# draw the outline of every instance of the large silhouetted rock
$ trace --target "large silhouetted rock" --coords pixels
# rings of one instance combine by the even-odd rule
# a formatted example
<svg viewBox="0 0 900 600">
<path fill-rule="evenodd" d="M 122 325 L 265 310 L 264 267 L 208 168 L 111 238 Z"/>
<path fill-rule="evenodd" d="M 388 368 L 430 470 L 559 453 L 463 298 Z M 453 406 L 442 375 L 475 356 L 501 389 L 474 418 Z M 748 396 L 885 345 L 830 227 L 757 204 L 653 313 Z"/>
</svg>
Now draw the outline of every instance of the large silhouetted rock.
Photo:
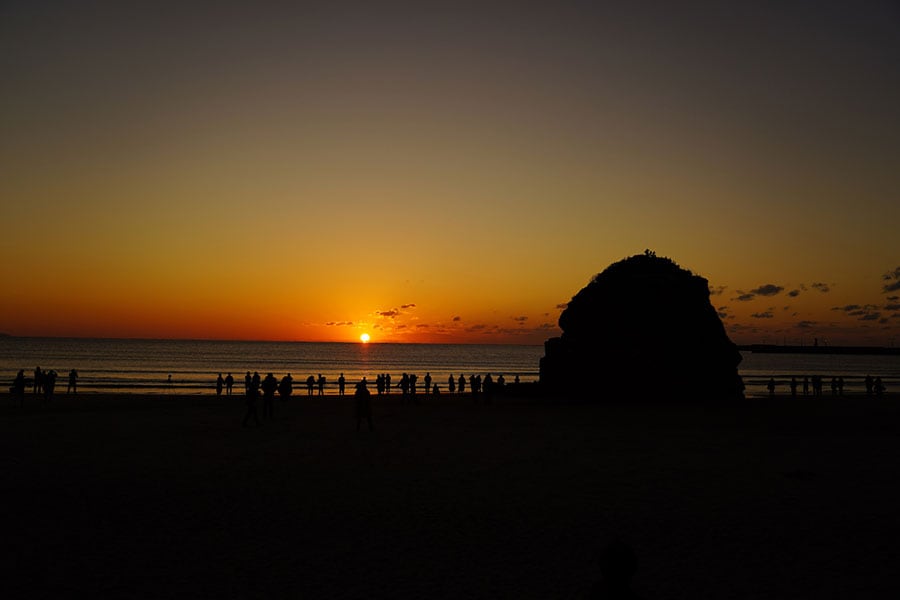
<svg viewBox="0 0 900 600">
<path fill-rule="evenodd" d="M 541 387 L 586 392 L 592 398 L 728 399 L 743 396 L 737 369 L 741 357 L 735 344 L 731 342 L 717 313 L 710 301 L 708 281 L 680 267 L 673 261 L 648 251 L 611 265 L 574 296 L 560 316 L 561 336 L 547 340 L 540 368 Z"/>
</svg>

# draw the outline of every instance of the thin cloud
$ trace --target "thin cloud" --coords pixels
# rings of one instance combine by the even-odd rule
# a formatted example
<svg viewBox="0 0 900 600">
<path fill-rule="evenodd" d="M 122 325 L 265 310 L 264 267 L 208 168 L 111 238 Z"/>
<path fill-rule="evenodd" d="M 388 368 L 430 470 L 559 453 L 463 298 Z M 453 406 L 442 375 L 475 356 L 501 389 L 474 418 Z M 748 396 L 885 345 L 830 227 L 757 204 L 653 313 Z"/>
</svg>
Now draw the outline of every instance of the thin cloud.
<svg viewBox="0 0 900 600">
<path fill-rule="evenodd" d="M 406 309 L 415 308 L 417 304 L 411 303 L 408 304 L 402 304 L 400 308 L 405 310 Z"/>
<path fill-rule="evenodd" d="M 817 290 L 822 293 L 829 293 L 831 288 L 829 284 L 820 282 L 810 284 L 812 288 Z"/>
<path fill-rule="evenodd" d="M 745 301 L 749 301 L 756 297 L 754 293 L 745 293 L 738 290 L 739 295 L 733 300 L 744 302 Z"/>
<path fill-rule="evenodd" d="M 900 266 L 886 273 L 881 278 L 888 283 L 883 284 L 883 292 L 886 293 L 900 291 Z"/>
<path fill-rule="evenodd" d="M 769 319 L 774 317 L 773 313 L 769 311 L 765 311 L 765 312 L 751 314 L 751 317 L 759 319 Z"/>
<path fill-rule="evenodd" d="M 871 312 L 865 314 L 858 319 L 861 321 L 872 321 L 877 320 L 881 318 L 881 312 Z"/>
<path fill-rule="evenodd" d="M 717 296 L 722 295 L 727 288 L 727 286 L 716 286 L 714 287 L 710 287 L 709 290 L 710 295 L 712 295 Z"/>
<path fill-rule="evenodd" d="M 392 319 L 397 317 L 401 312 L 397 309 L 389 309 L 391 310 L 376 311 L 375 315 L 385 318 L 390 318 Z"/>
<path fill-rule="evenodd" d="M 351 321 L 341 321 L 337 322 L 331 321 L 333 322 L 328 322 L 324 325 L 329 326 L 352 326 L 354 323 Z"/>
<path fill-rule="evenodd" d="M 519 316 L 517 317 L 512 317 L 512 321 L 513 320 L 518 323 L 523 324 L 528 321 L 528 317 L 526 316 Z"/>
<path fill-rule="evenodd" d="M 461 321 L 461 317 L 459 316 L 454 316 L 452 319 L 453 322 L 457 322 Z"/>
<path fill-rule="evenodd" d="M 813 328 L 817 323 L 816 321 L 804 320 L 799 322 L 796 325 L 797 328 L 806 329 Z"/>
<path fill-rule="evenodd" d="M 561 310 L 565 310 L 568 306 L 568 302 L 564 303 L 557 304 L 555 308 Z"/>
<path fill-rule="evenodd" d="M 785 289 L 784 287 L 773 284 L 765 284 L 751 291 L 751 293 L 767 297 L 776 295 Z"/>
<path fill-rule="evenodd" d="M 787 295 L 791 297 L 798 297 L 801 291 L 800 289 L 795 289 L 790 291 L 789 291 Z"/>
</svg>

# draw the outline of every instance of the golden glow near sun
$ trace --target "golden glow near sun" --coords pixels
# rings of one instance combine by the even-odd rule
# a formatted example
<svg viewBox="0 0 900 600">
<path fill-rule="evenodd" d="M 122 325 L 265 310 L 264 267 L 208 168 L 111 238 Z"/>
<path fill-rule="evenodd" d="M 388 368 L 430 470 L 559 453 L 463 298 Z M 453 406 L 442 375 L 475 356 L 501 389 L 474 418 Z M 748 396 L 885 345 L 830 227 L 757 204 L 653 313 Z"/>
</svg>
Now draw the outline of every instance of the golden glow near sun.
<svg viewBox="0 0 900 600">
<path fill-rule="evenodd" d="M 370 340 L 370 335 L 367 333 L 362 333 L 360 336 L 360 341 L 363 343 L 368 343 Z"/>
</svg>

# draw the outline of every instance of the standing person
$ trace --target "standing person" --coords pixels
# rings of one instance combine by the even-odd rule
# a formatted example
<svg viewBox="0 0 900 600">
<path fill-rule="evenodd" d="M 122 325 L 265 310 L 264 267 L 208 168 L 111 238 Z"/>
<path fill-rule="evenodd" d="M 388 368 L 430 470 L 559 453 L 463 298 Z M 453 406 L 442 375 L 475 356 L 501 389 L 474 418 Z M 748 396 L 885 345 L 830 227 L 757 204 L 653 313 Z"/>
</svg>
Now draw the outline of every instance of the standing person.
<svg viewBox="0 0 900 600">
<path fill-rule="evenodd" d="M 40 367 L 38 365 L 34 371 L 33 390 L 33 394 L 36 395 L 40 394 L 42 391 L 43 377 L 43 373 Z"/>
<path fill-rule="evenodd" d="M 252 377 L 250 371 L 247 371 L 245 377 L 245 394 L 249 393 L 251 389 L 252 383 Z"/>
<path fill-rule="evenodd" d="M 278 387 L 278 382 L 271 372 L 266 376 L 261 385 L 263 394 L 263 418 L 272 418 L 274 415 L 274 403 L 275 393 Z"/>
<path fill-rule="evenodd" d="M 315 384 L 315 378 L 313 375 L 309 375 L 306 381 L 307 390 L 308 396 L 312 396 L 313 395 L 313 391 Z"/>
<path fill-rule="evenodd" d="M 243 427 L 247 427 L 251 416 L 258 427 L 260 423 L 257 410 L 257 400 L 259 392 L 258 385 L 250 375 L 248 371 L 247 376 L 247 382 L 245 398 L 247 409 L 243 422 Z"/>
<path fill-rule="evenodd" d="M 345 391 L 346 381 L 343 373 L 340 373 L 340 375 L 338 379 L 338 383 L 339 395 L 341 396 L 345 395 Z"/>
<path fill-rule="evenodd" d="M 319 374 L 317 379 L 318 395 L 323 397 L 324 393 L 324 389 L 326 384 L 326 378 L 321 374 Z"/>
<path fill-rule="evenodd" d="M 448 378 L 448 390 L 451 395 L 455 392 L 455 380 L 453 375 L 451 374 Z"/>
<path fill-rule="evenodd" d="M 225 379 L 226 393 L 227 397 L 232 395 L 232 390 L 234 382 L 234 379 L 231 373 L 228 373 Z"/>
<path fill-rule="evenodd" d="M 430 392 L 431 385 L 432 379 L 430 372 L 426 372 L 426 374 L 424 378 L 424 383 L 425 387 L 424 394 L 427 396 Z"/>
<path fill-rule="evenodd" d="M 879 376 L 874 379 L 873 387 L 876 397 L 882 397 L 886 389 L 885 385 L 884 385 L 880 376 Z"/>
<path fill-rule="evenodd" d="M 465 389 L 466 381 L 464 375 L 461 373 L 458 380 L 458 386 L 459 394 L 461 395 L 464 393 Z"/>
<path fill-rule="evenodd" d="M 768 388 L 770 398 L 774 397 L 775 393 L 776 384 L 774 378 L 770 378 L 767 384 L 767 390 Z"/>
<path fill-rule="evenodd" d="M 389 373 L 385 373 L 385 391 L 388 396 L 391 392 L 391 377 Z"/>
<path fill-rule="evenodd" d="M 26 382 L 23 369 L 20 369 L 12 383 L 10 391 L 14 399 L 18 398 L 20 403 L 20 407 L 24 405 L 24 399 L 26 388 Z"/>
<path fill-rule="evenodd" d="M 494 390 L 494 384 L 493 379 L 490 373 L 485 375 L 483 383 L 483 397 L 485 403 L 491 403 L 492 397 Z"/>
<path fill-rule="evenodd" d="M 71 392 L 77 396 L 77 384 L 78 374 L 77 370 L 73 368 L 70 371 L 68 378 L 67 394 Z"/>
<path fill-rule="evenodd" d="M 51 369 L 51 370 L 43 374 L 44 382 L 43 380 L 44 397 L 46 401 L 52 401 L 54 393 L 57 375 L 56 371 Z"/>
<path fill-rule="evenodd" d="M 792 376 L 791 379 L 790 385 L 791 395 L 793 399 L 796 399 L 797 395 L 797 391 L 798 383 L 795 376 Z"/>
<path fill-rule="evenodd" d="M 282 401 L 285 401 L 289 399 L 292 393 L 292 377 L 288 372 L 281 380 L 278 387 L 278 391 Z"/>
<path fill-rule="evenodd" d="M 223 377 L 221 373 L 219 373 L 216 380 L 216 393 L 217 397 L 221 396 L 224 386 L 225 382 Z"/>
<path fill-rule="evenodd" d="M 356 407 L 356 430 L 359 431 L 361 422 L 364 418 L 368 421 L 369 429 L 372 432 L 373 426 L 371 404 L 371 395 L 367 387 L 367 381 L 364 376 L 361 381 L 357 383 L 354 395 Z"/>
</svg>

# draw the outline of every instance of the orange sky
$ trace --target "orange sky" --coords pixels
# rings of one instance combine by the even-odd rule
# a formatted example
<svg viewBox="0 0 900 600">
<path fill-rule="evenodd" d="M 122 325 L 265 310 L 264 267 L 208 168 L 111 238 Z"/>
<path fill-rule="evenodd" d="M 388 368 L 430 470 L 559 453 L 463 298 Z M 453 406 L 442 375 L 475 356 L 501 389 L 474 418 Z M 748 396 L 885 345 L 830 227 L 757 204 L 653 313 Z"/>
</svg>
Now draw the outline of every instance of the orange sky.
<svg viewBox="0 0 900 600">
<path fill-rule="evenodd" d="M 738 343 L 825 340 L 834 343 L 893 344 L 900 323 L 895 272 L 900 262 L 896 225 L 900 148 L 900 17 L 891 3 L 874 3 L 864 11 L 825 3 L 814 14 L 790 7 L 725 9 L 716 3 L 651 3 L 632 9 L 563 4 L 510 12 L 484 5 L 430 11 L 420 3 L 355 4 L 313 9 L 197 2 L 168 13 L 153 4 L 104 2 L 55 8 L 11 1 L 0 9 L 0 43 L 6 68 L 0 115 L 1 331 L 20 335 L 355 341 L 365 331 L 376 341 L 540 343 L 557 332 L 558 308 L 607 265 L 649 247 L 708 279 L 732 337 Z"/>
</svg>

